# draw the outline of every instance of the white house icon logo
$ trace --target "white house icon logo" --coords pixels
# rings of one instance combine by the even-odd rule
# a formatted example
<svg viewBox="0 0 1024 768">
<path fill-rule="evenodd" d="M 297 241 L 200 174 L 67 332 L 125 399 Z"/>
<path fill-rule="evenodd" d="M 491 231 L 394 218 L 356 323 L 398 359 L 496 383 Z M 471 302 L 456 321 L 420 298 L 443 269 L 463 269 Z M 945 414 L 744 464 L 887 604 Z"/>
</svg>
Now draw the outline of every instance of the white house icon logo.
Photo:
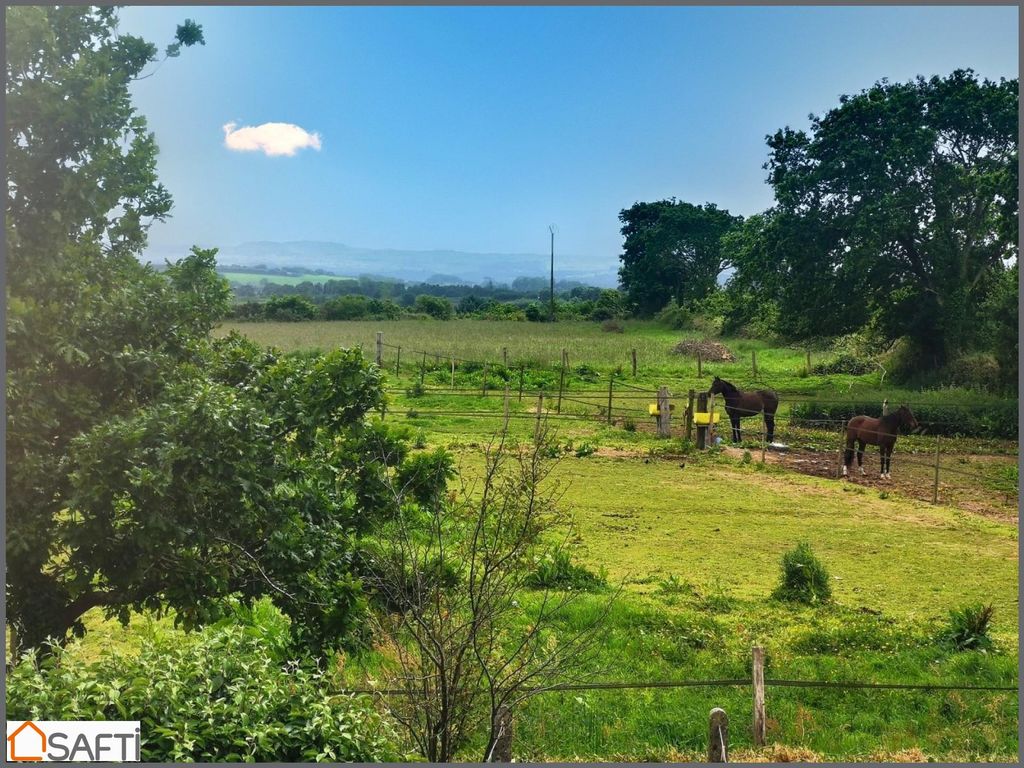
<svg viewBox="0 0 1024 768">
<path fill-rule="evenodd" d="M 7 736 L 8 748 L 8 759 L 12 761 L 42 761 L 46 750 L 47 740 L 45 732 L 31 721 L 26 721 Z"/>
<path fill-rule="evenodd" d="M 136 762 L 140 760 L 141 742 L 139 721 L 7 721 L 7 762 Z"/>
</svg>

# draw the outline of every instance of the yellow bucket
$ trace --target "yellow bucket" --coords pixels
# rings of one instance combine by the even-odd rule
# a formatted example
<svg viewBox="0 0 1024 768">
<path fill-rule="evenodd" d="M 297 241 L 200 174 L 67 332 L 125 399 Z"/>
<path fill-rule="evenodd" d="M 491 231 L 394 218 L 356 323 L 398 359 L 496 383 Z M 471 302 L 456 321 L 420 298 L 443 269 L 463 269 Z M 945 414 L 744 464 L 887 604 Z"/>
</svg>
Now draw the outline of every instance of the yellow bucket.
<svg viewBox="0 0 1024 768">
<path fill-rule="evenodd" d="M 708 425 L 713 423 L 718 424 L 720 414 L 717 412 L 712 413 L 710 412 L 694 412 L 694 423 L 698 425 Z"/>
</svg>

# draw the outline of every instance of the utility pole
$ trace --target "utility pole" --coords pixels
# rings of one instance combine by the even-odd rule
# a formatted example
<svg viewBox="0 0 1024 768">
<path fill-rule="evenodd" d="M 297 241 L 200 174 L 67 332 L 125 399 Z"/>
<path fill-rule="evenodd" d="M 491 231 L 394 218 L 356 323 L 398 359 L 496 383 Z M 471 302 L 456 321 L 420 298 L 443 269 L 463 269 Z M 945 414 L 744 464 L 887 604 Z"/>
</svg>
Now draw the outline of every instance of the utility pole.
<svg viewBox="0 0 1024 768">
<path fill-rule="evenodd" d="M 551 237 L 551 252 L 550 287 L 550 321 L 554 323 L 555 319 L 554 279 L 554 246 L 555 224 L 549 225 L 549 230 Z"/>
</svg>

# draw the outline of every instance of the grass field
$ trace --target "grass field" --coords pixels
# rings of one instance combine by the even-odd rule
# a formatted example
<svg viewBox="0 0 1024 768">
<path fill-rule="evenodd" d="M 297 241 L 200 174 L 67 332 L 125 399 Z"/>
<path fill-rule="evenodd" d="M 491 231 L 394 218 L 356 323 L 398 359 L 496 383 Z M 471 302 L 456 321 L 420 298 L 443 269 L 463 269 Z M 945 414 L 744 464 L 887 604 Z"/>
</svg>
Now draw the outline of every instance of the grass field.
<svg viewBox="0 0 1024 768">
<path fill-rule="evenodd" d="M 354 279 L 355 278 L 334 275 L 314 274 L 309 273 L 298 275 L 271 275 L 269 274 L 228 271 L 217 273 L 231 282 L 246 285 L 261 285 L 264 281 L 284 285 L 297 285 L 304 282 L 308 282 L 316 284 L 323 283 L 333 280 L 341 281 Z"/>
<path fill-rule="evenodd" d="M 413 349 L 498 365 L 507 346 L 510 364 L 532 362 L 520 403 L 516 376 L 508 377 L 512 434 L 528 441 L 537 423 L 536 388 L 548 391 L 543 413 L 558 430 L 559 457 L 551 480 L 565 485 L 564 501 L 578 528 L 577 560 L 592 571 L 607 573 L 609 590 L 586 595 L 562 623 L 573 627 L 601 608 L 615 585 L 623 588 L 609 616 L 605 643 L 579 670 L 591 680 L 630 681 L 747 679 L 752 643 L 767 648 L 767 679 L 1014 686 L 1017 679 L 1018 564 L 1016 442 L 965 438 L 944 442 L 941 503 L 930 504 L 934 437 L 901 436 L 893 463 L 895 482 L 843 481 L 801 470 L 792 459 L 770 454 L 762 465 L 756 428 L 741 449 L 694 452 L 682 440 L 678 421 L 672 440 L 657 439 L 646 411 L 656 386 L 707 388 L 710 372 L 746 385 L 760 380 L 784 392 L 844 396 L 854 393 L 971 403 L 969 391 L 903 392 L 881 384 L 881 374 L 841 377 L 805 375 L 805 352 L 748 340 L 722 339 L 738 358 L 735 363 L 709 364 L 699 380 L 695 362 L 668 351 L 685 333 L 627 321 L 625 333 L 603 333 L 595 324 L 400 321 L 396 322 L 266 323 L 224 326 L 289 351 L 360 344 L 372 358 L 376 331 L 402 350 L 401 372 L 387 374 L 388 421 L 404 425 L 422 446 L 445 445 L 456 455 L 463 477 L 474 478 L 482 467 L 481 448 L 502 425 L 505 380 L 496 376 L 483 392 L 481 367 L 460 362 L 452 388 L 450 362 L 433 358 L 421 374 Z M 768 749 L 754 751 L 750 736 L 750 688 L 713 686 L 677 689 L 547 692 L 516 714 L 515 758 L 538 760 L 702 760 L 707 741 L 707 712 L 717 705 L 729 712 L 732 759 L 1014 760 L 1018 749 L 1018 699 L 1013 692 L 870 690 L 768 687 Z M 781 553 L 806 540 L 830 570 L 834 599 L 828 606 L 798 607 L 772 600 Z M 994 604 L 993 649 L 989 653 L 952 651 L 939 640 L 951 609 L 979 602 Z M 174 631 L 166 621 L 138 617 L 128 630 L 90 616 L 91 631 L 74 649 L 84 662 L 110 647 L 138 647 L 148 631 Z M 787 442 L 835 460 L 837 433 L 793 428 L 780 411 L 779 433 Z M 340 688 L 367 684 L 383 661 L 372 648 L 347 658 L 336 678 Z M 571 365 L 594 368 L 575 373 L 560 412 L 553 396 L 562 347 L 568 350 Z M 621 365 L 627 374 L 613 393 L 612 424 L 602 417 L 609 373 Z M 389 371 L 398 350 L 386 347 L 384 365 Z M 637 349 L 638 377 L 630 375 L 630 354 Z M 753 376 L 750 351 L 758 352 L 759 379 Z M 523 621 L 529 620 L 533 597 L 525 597 Z M 479 760 L 476 744 L 465 757 Z"/>
</svg>

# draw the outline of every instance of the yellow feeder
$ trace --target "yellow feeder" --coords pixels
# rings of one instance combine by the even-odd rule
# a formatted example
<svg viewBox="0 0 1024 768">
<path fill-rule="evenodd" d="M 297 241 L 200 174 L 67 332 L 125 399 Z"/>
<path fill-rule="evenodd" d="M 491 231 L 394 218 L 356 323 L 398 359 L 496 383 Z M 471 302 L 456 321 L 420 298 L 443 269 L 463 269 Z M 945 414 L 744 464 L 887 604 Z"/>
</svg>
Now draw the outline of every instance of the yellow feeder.
<svg viewBox="0 0 1024 768">
<path fill-rule="evenodd" d="M 656 403 L 651 403 L 653 404 L 649 404 L 649 415 L 654 416 L 660 416 L 660 411 Z M 669 407 L 670 411 L 675 410 L 675 405 L 670 402 Z"/>
<path fill-rule="evenodd" d="M 694 412 L 694 423 L 697 425 L 708 425 L 713 423 L 718 424 L 720 415 L 717 411 L 713 413 L 709 412 Z"/>
</svg>

